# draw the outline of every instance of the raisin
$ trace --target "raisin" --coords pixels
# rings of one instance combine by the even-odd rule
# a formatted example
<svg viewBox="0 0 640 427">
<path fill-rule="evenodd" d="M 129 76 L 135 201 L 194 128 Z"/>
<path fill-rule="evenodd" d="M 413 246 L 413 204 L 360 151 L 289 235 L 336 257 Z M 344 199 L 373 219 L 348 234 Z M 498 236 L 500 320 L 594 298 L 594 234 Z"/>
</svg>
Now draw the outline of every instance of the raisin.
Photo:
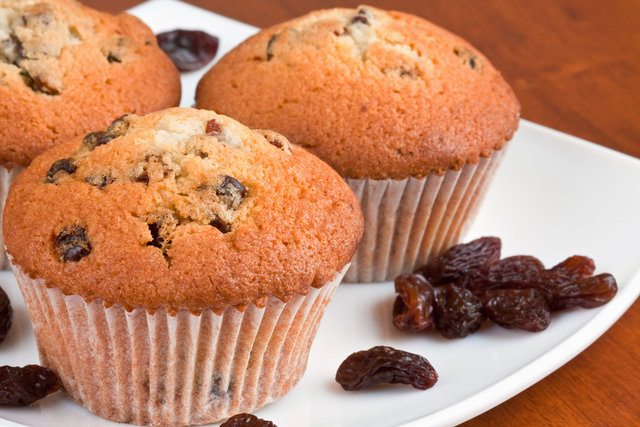
<svg viewBox="0 0 640 427">
<path fill-rule="evenodd" d="M 490 289 L 503 288 L 521 289 L 533 287 L 544 270 L 544 266 L 537 258 L 530 256 L 512 256 L 485 267 L 474 269 L 459 279 L 457 283 L 472 291 L 474 294 L 479 295 Z"/>
<path fill-rule="evenodd" d="M 368 26 L 369 22 L 368 20 L 365 16 L 357 15 L 358 16 L 354 16 L 351 21 L 352 24 L 359 23 L 367 24 Z"/>
<path fill-rule="evenodd" d="M 82 146 L 90 151 L 94 150 L 96 147 L 107 144 L 111 140 L 116 138 L 121 135 L 117 135 L 108 131 L 100 131 L 96 132 L 93 132 L 85 136 L 82 143 Z"/>
<path fill-rule="evenodd" d="M 345 36 L 349 34 L 348 29 L 345 27 L 343 27 L 341 31 L 335 30 L 333 31 L 334 35 L 339 36 L 337 37 Z"/>
<path fill-rule="evenodd" d="M 213 214 L 213 218 L 211 222 L 210 221 L 210 225 L 217 229 L 222 233 L 225 234 L 231 231 L 231 226 L 220 218 L 217 214 Z"/>
<path fill-rule="evenodd" d="M 265 138 L 267 142 L 275 147 L 284 151 L 290 154 L 290 144 L 288 140 L 281 135 L 273 131 L 260 129 L 254 129 L 254 131 L 260 134 Z"/>
<path fill-rule="evenodd" d="M 21 40 L 14 34 L 10 34 L 9 39 L 3 41 L 4 46 L 6 50 L 5 55 L 8 50 L 9 53 L 12 49 L 15 53 L 15 58 L 14 65 L 18 66 L 18 60 L 25 59 L 24 48 Z"/>
<path fill-rule="evenodd" d="M 32 77 L 26 70 L 21 70 L 20 74 L 25 84 L 31 88 L 34 92 L 39 93 L 43 93 L 49 95 L 59 95 L 60 93 L 59 89 L 54 87 L 50 86 L 48 82 L 41 77 L 37 75 Z"/>
<path fill-rule="evenodd" d="M 367 17 L 366 16 L 366 12 L 363 8 L 358 11 L 358 14 L 351 19 L 351 24 L 359 23 L 363 23 L 364 24 L 369 25 L 369 21 Z"/>
<path fill-rule="evenodd" d="M 219 198 L 221 202 L 225 204 L 230 209 L 236 210 L 247 196 L 246 188 L 239 181 L 232 177 L 228 176 L 224 176 L 221 184 L 216 189 L 216 194 Z"/>
<path fill-rule="evenodd" d="M 101 48 L 103 54 L 110 64 L 118 64 L 126 62 L 131 52 L 139 50 L 135 41 L 128 37 L 117 37 L 115 36 L 104 41 L 106 42 Z"/>
<path fill-rule="evenodd" d="M 567 259 L 548 270 L 543 271 L 534 286 L 538 290 L 542 291 L 549 304 L 552 311 L 559 310 L 566 307 L 557 301 L 555 295 L 561 293 L 562 288 L 576 287 L 576 280 L 584 278 L 591 277 L 596 268 L 594 262 L 591 258 L 576 255 Z"/>
<path fill-rule="evenodd" d="M 169 57 L 180 71 L 192 71 L 203 67 L 211 61 L 215 56 L 218 50 L 219 42 L 218 38 L 202 31 L 183 30 L 178 29 L 172 31 L 160 33 L 156 36 L 159 46 Z"/>
<path fill-rule="evenodd" d="M 477 331 L 486 319 L 480 300 L 468 290 L 460 286 L 450 284 L 442 287 L 436 294 L 436 304 L 435 319 L 437 328 L 443 336 L 450 339 L 457 338 L 462 338 Z"/>
<path fill-rule="evenodd" d="M 269 140 L 268 138 L 268 141 L 269 143 L 277 148 L 282 149 L 284 145 L 283 144 L 280 140 L 276 139 L 273 139 Z"/>
<path fill-rule="evenodd" d="M 101 190 L 105 190 L 106 186 L 114 182 L 115 178 L 105 175 L 98 174 L 96 175 L 89 176 L 85 178 L 85 181 L 97 187 Z"/>
<path fill-rule="evenodd" d="M 551 290 L 546 296 L 550 307 L 552 311 L 579 306 L 586 308 L 593 308 L 601 306 L 609 302 L 617 293 L 617 284 L 615 278 L 609 274 L 605 273 L 595 276 L 589 277 L 585 277 L 562 283 Z"/>
<path fill-rule="evenodd" d="M 437 382 L 438 376 L 435 370 L 426 358 L 419 355 L 385 346 L 377 346 L 367 350 L 354 353 L 347 357 L 337 370 L 336 381 L 347 391 L 366 389 L 381 383 L 398 383 L 412 385 L 415 389 L 425 390 L 432 387 Z"/>
<path fill-rule="evenodd" d="M 250 414 L 243 413 L 234 416 L 230 418 L 224 423 L 219 426 L 221 427 L 277 427 L 273 422 L 262 419 Z"/>
<path fill-rule="evenodd" d="M 268 61 L 270 61 L 273 57 L 274 56 L 273 51 L 273 45 L 277 38 L 277 34 L 273 34 L 270 38 L 267 44 L 266 53 L 267 62 Z"/>
<path fill-rule="evenodd" d="M 399 295 L 396 299 L 393 311 L 393 322 L 398 329 L 405 331 L 420 331 L 434 326 L 434 315 L 433 315 L 435 300 L 434 292 L 429 282 L 420 275 L 413 274 L 405 274 L 395 278 L 395 290 Z"/>
<path fill-rule="evenodd" d="M 66 227 L 55 239 L 56 247 L 56 251 L 60 260 L 64 262 L 77 262 L 91 253 L 91 244 L 86 234 L 85 228 L 79 225 Z"/>
<path fill-rule="evenodd" d="M 591 276 L 595 270 L 595 263 L 591 258 L 583 256 L 575 256 L 571 257 L 551 268 L 550 271 L 551 271 L 568 278 L 579 278 Z"/>
<path fill-rule="evenodd" d="M 165 253 L 170 248 L 173 235 L 179 223 L 177 216 L 170 210 L 166 209 L 158 213 L 149 214 L 147 218 L 147 223 L 152 239 L 147 245 L 159 248 Z"/>
<path fill-rule="evenodd" d="M 419 72 L 418 71 L 413 69 L 409 70 L 403 68 L 401 69 L 400 70 L 400 77 L 410 78 L 411 79 L 415 79 L 419 74 Z"/>
<path fill-rule="evenodd" d="M 470 49 L 463 46 L 459 46 L 454 48 L 453 53 L 459 57 L 463 60 L 463 64 L 468 66 L 472 70 L 479 72 L 483 72 L 483 64 L 480 58 Z"/>
<path fill-rule="evenodd" d="M 215 119 L 212 119 L 207 122 L 205 130 L 206 135 L 210 136 L 214 136 L 219 135 L 222 131 L 222 129 Z"/>
<path fill-rule="evenodd" d="M 147 184 L 149 183 L 149 178 L 148 173 L 145 169 L 140 175 L 135 177 L 133 181 L 135 182 L 139 182 Z"/>
<path fill-rule="evenodd" d="M 112 122 L 108 128 L 107 132 L 117 136 L 121 136 L 125 135 L 128 130 L 130 126 L 128 119 L 128 114 L 125 114 Z"/>
<path fill-rule="evenodd" d="M 77 166 L 73 158 L 64 158 L 66 159 L 61 159 L 54 162 L 47 173 L 45 179 L 47 183 L 55 183 L 60 176 L 58 173 L 62 171 L 68 174 L 73 174 L 77 170 Z"/>
<path fill-rule="evenodd" d="M 495 289 L 493 290 L 488 290 L 482 297 L 484 309 L 488 317 L 495 323 L 503 327 L 510 329 L 515 328 L 533 332 L 538 332 L 547 328 L 551 321 L 551 312 L 545 298 L 540 291 L 533 289 Z"/>
<path fill-rule="evenodd" d="M 60 389 L 60 383 L 57 377 L 50 369 L 35 365 L 28 365 L 24 367 L 16 367 L 4 366 L 0 367 L 0 406 L 27 406 L 36 401 Z"/>
<path fill-rule="evenodd" d="M 452 247 L 431 262 L 419 272 L 434 286 L 454 282 L 460 277 L 468 272 L 472 269 L 487 266 L 496 262 L 500 259 L 501 247 L 501 239 L 494 237 L 483 237 L 470 242 L 466 244 L 460 244 Z"/>
<path fill-rule="evenodd" d="M 11 326 L 13 317 L 13 310 L 8 297 L 4 290 L 0 286 L 0 343 L 4 340 Z"/>
<path fill-rule="evenodd" d="M 170 153 L 166 152 L 161 152 L 159 153 L 148 153 L 142 161 L 134 166 L 132 173 L 134 183 L 135 182 L 140 182 L 148 184 L 158 182 L 163 180 L 175 173 L 180 167 L 174 163 Z"/>
</svg>

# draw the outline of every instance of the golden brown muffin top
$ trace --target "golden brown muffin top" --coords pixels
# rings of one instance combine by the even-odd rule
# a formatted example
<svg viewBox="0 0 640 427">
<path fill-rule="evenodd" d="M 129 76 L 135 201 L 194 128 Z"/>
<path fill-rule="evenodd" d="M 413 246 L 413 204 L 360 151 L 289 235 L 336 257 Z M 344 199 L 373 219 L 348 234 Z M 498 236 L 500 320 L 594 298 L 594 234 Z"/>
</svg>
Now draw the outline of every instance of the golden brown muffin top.
<svg viewBox="0 0 640 427">
<path fill-rule="evenodd" d="M 114 16 L 87 8 L 72 0 L 52 0 L 34 1 L 0 0 L 0 165 L 11 167 L 15 165 L 27 166 L 34 157 L 46 149 L 69 139 L 106 126 L 114 119 L 125 113 L 143 114 L 179 104 L 181 89 L 178 70 L 158 47 L 155 36 L 147 26 L 135 17 L 125 14 Z"/>
<path fill-rule="evenodd" d="M 198 108 L 211 109 L 234 118 L 252 127 L 266 127 L 284 134 L 292 142 L 308 149 L 331 165 L 344 177 L 382 179 L 420 178 L 432 173 L 440 174 L 450 168 L 459 170 L 467 163 L 477 163 L 480 155 L 487 157 L 511 138 L 517 127 L 520 108 L 512 90 L 488 60 L 464 40 L 418 17 L 398 12 L 386 12 L 367 5 L 354 9 L 337 9 L 317 11 L 261 31 L 224 56 L 200 81 L 196 95 Z"/>
<path fill-rule="evenodd" d="M 12 185 L 4 214 L 4 233 L 8 254 L 28 273 L 69 294 L 77 294 L 90 301 L 96 298 L 130 307 L 200 310 L 206 307 L 222 310 L 228 306 L 263 305 L 271 294 L 285 301 L 297 293 L 306 294 L 311 286 L 319 287 L 327 282 L 351 260 L 364 228 L 357 200 L 344 181 L 329 166 L 299 147 L 292 147 L 284 137 L 272 131 L 252 131 L 236 121 L 210 111 L 174 108 L 143 116 L 127 115 L 113 122 L 109 128 L 62 144 L 38 156 Z"/>
</svg>

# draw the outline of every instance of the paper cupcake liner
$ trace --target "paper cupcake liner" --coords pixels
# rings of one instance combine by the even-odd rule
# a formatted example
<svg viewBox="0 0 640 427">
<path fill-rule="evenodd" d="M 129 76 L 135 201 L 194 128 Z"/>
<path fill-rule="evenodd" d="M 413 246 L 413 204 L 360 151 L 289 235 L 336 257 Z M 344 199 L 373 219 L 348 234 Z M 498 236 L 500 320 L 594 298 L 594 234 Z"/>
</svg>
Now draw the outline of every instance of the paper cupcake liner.
<svg viewBox="0 0 640 427">
<path fill-rule="evenodd" d="M 20 167 L 14 167 L 8 170 L 5 166 L 0 166 L 0 231 L 2 224 L 4 208 L 10 187 L 17 176 L 24 168 Z M 0 232 L 0 270 L 10 270 L 11 268 L 6 255 L 3 234 L 4 233 Z"/>
<path fill-rule="evenodd" d="M 358 283 L 392 281 L 400 274 L 410 273 L 450 247 L 460 242 L 470 227 L 506 150 L 496 150 L 490 158 L 481 157 L 478 164 L 468 164 L 459 171 L 448 170 L 442 177 L 432 174 L 423 179 L 410 178 L 402 180 L 345 179 L 358 198 L 364 215 L 365 231 L 361 243 L 344 278 L 345 282 Z"/>
<path fill-rule="evenodd" d="M 58 288 L 48 288 L 42 279 L 32 279 L 15 264 L 14 270 L 32 320 L 42 364 L 52 369 L 61 378 L 66 394 L 95 414 L 112 421 L 155 426 L 180 426 L 212 423 L 239 413 L 252 412 L 281 397 L 297 384 L 305 371 L 310 348 L 326 306 L 348 267 L 319 289 L 313 288 L 306 296 L 296 295 L 287 303 L 271 296 L 263 309 L 251 304 L 242 313 L 232 306 L 219 315 L 209 309 L 197 316 L 184 309 L 173 316 L 161 309 L 150 315 L 145 309 L 126 310 L 120 304 L 106 307 L 101 299 L 87 304 L 80 296 L 66 296 Z"/>
</svg>

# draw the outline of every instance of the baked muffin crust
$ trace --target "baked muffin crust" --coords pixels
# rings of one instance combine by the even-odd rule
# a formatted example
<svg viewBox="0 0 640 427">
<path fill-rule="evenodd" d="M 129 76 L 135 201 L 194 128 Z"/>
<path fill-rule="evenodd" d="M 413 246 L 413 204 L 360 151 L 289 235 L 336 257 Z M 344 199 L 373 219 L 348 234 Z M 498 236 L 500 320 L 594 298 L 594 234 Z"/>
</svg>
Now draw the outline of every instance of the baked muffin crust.
<svg viewBox="0 0 640 427">
<path fill-rule="evenodd" d="M 4 216 L 4 234 L 8 252 L 26 272 L 69 294 L 81 295 L 87 302 L 100 297 L 108 304 L 120 303 L 129 308 L 144 307 L 151 311 L 164 306 L 166 310 L 241 307 L 254 301 L 260 307 L 271 294 L 285 301 L 297 293 L 306 294 L 311 286 L 318 287 L 329 281 L 350 261 L 362 233 L 363 223 L 357 200 L 343 180 L 326 164 L 272 131 L 251 131 L 236 121 L 209 111 L 174 108 L 142 117 L 129 115 L 115 121 L 108 130 L 99 134 L 106 143 L 95 145 L 96 134 L 72 140 L 41 154 L 16 180 L 9 195 Z"/>
<path fill-rule="evenodd" d="M 70 0 L 50 0 L 34 1 L 0 0 L 0 164 L 6 167 L 25 166 L 38 154 L 50 147 L 74 137 L 106 126 L 115 118 L 126 112 L 141 114 L 179 105 L 181 91 L 178 71 L 165 54 L 159 49 L 154 35 L 149 28 L 138 19 L 128 14 L 114 16 L 93 10 Z"/>
<path fill-rule="evenodd" d="M 305 147 L 328 163 L 344 177 L 359 179 L 390 179 L 421 178 L 431 173 L 442 174 L 448 169 L 460 170 L 466 163 L 477 163 L 480 156 L 488 157 L 510 139 L 517 127 L 520 108 L 512 90 L 488 60 L 464 40 L 418 17 L 399 12 L 386 12 L 367 5 L 354 9 L 335 9 L 318 11 L 264 30 L 247 40 L 221 59 L 200 81 L 196 95 L 198 108 L 211 109 L 235 118 L 251 127 L 268 127 L 287 136 L 292 143 Z"/>
</svg>

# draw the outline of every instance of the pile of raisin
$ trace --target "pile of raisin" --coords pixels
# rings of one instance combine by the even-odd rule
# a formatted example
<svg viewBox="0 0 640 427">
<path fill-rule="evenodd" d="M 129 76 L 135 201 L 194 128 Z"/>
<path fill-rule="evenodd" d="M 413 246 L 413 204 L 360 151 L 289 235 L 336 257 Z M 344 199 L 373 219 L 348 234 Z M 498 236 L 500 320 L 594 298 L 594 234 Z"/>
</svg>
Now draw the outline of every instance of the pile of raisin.
<svg viewBox="0 0 640 427">
<path fill-rule="evenodd" d="M 573 256 L 548 270 L 536 257 L 522 255 L 500 259 L 501 241 L 494 237 L 484 237 L 465 244 L 456 245 L 413 274 L 405 274 L 398 277 L 395 282 L 397 297 L 393 310 L 394 323 L 398 329 L 408 331 L 419 331 L 436 327 L 445 338 L 462 338 L 478 330 L 487 319 L 506 328 L 515 328 L 535 332 L 545 330 L 551 322 L 551 312 L 573 307 L 594 308 L 609 302 L 617 292 L 617 284 L 612 275 L 606 273 L 594 276 L 595 265 L 592 259 L 585 256 Z"/>
</svg>

